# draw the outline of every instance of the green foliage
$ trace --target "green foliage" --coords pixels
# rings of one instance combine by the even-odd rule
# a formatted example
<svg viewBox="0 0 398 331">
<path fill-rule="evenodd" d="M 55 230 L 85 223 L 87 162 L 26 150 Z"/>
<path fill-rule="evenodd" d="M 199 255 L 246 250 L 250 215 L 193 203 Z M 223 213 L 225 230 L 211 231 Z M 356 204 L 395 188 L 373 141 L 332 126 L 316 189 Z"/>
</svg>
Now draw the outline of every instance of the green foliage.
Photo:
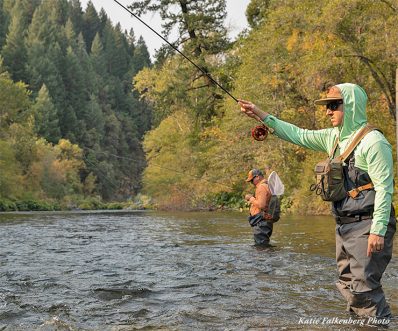
<svg viewBox="0 0 398 331">
<path fill-rule="evenodd" d="M 16 210 L 21 211 L 49 211 L 56 210 L 56 206 L 46 201 L 28 200 L 19 200 L 15 202 Z"/>
<path fill-rule="evenodd" d="M 10 78 L 7 72 L 5 72 L 0 74 L 0 138 L 5 138 L 9 137 L 10 127 L 13 123 L 21 123 L 26 122 L 30 114 L 29 109 L 30 104 L 29 93 L 26 89 L 26 85 L 22 82 L 14 83 Z"/>
<path fill-rule="evenodd" d="M 0 212 L 4 212 L 17 211 L 17 207 L 15 203 L 12 201 L 8 199 L 4 199 L 0 198 Z"/>
<path fill-rule="evenodd" d="M 246 10 L 246 14 L 247 20 L 251 28 L 255 28 L 257 27 L 262 23 L 263 23 L 266 17 L 266 10 L 267 10 L 269 6 L 271 1 L 269 0 L 251 0 Z"/>
<path fill-rule="evenodd" d="M 137 210 L 146 209 L 152 209 L 154 208 L 153 203 L 151 197 L 140 193 L 135 197 L 134 201 L 131 202 L 127 204 L 126 208 L 133 209 L 139 209 Z"/>
<path fill-rule="evenodd" d="M 105 205 L 99 197 L 92 197 L 82 200 L 78 205 L 78 209 L 86 210 L 90 210 L 105 209 Z"/>
<path fill-rule="evenodd" d="M 216 113 L 221 97 L 219 88 L 212 81 L 206 73 L 216 74 L 216 67 L 222 62 L 222 55 L 230 46 L 223 23 L 226 14 L 225 7 L 225 0 L 211 0 L 183 1 L 169 0 L 161 2 L 151 1 L 137 1 L 131 5 L 132 10 L 142 13 L 150 11 L 159 13 L 163 21 L 164 34 L 166 35 L 174 28 L 178 29 L 180 38 L 174 44 L 192 59 L 201 69 L 200 71 L 190 63 L 182 59 L 180 55 L 163 49 L 158 55 L 157 61 L 159 65 L 155 68 L 143 71 L 134 78 L 136 89 L 143 94 L 144 98 L 153 104 L 155 111 L 155 125 L 167 116 L 177 110 L 184 109 L 194 118 L 198 127 L 206 126 L 208 122 Z M 215 80 L 221 80 L 215 74 Z"/>
<path fill-rule="evenodd" d="M 226 35 L 227 31 L 223 24 L 226 14 L 226 7 L 225 0 L 202 0 L 190 1 L 168 0 L 163 1 L 147 0 L 142 1 L 136 1 L 129 7 L 134 11 L 140 15 L 147 12 L 159 12 L 162 21 L 163 33 L 167 37 L 173 29 L 177 29 L 180 37 L 174 44 L 179 45 L 184 44 L 184 49 L 198 57 L 201 53 L 214 54 L 218 54 L 226 48 L 227 42 Z"/>
<path fill-rule="evenodd" d="M 0 198 L 11 198 L 21 194 L 21 187 L 22 179 L 20 167 L 16 159 L 15 153 L 13 147 L 10 143 L 6 141 L 0 140 Z"/>
<path fill-rule="evenodd" d="M 151 127 L 151 108 L 140 100 L 136 92 L 132 92 L 131 79 L 138 71 L 152 64 L 143 38 L 136 42 L 133 31 L 128 34 L 122 32 L 120 24 L 114 26 L 103 10 L 98 14 L 91 1 L 84 12 L 78 0 L 15 0 L 0 0 L 0 54 L 4 59 L 0 65 L 0 138 L 10 142 L 15 150 L 15 158 L 24 181 L 35 196 L 55 197 L 62 200 L 64 196 L 83 193 L 87 195 L 100 193 L 104 199 L 128 198 L 137 193 L 141 185 L 141 173 L 145 164 L 143 151 L 140 142 L 144 133 Z M 66 177 L 61 184 L 51 163 L 57 159 L 56 152 L 50 148 L 36 145 L 37 138 L 43 138 L 55 145 L 62 138 L 80 146 L 84 151 L 84 157 L 92 162 L 79 169 L 76 176 Z M 30 177 L 36 170 L 43 176 L 49 171 L 49 177 L 40 181 Z M 119 159 L 113 155 L 126 155 L 130 160 Z M 15 84 L 12 79 L 22 81 Z"/>
<path fill-rule="evenodd" d="M 11 18 L 10 24 L 9 26 L 5 44 L 1 51 L 6 65 L 12 73 L 13 79 L 16 81 L 22 80 L 25 76 L 25 67 L 20 64 L 26 62 L 27 54 L 25 43 L 25 38 L 29 19 L 26 6 L 26 1 L 22 0 L 17 0 L 10 14 Z"/>
<path fill-rule="evenodd" d="M 256 123 L 238 115 L 238 107 L 208 77 L 172 51 L 163 48 L 158 52 L 156 65 L 152 66 L 144 39 L 135 40 L 134 32 L 124 33 L 119 25 L 113 26 L 103 9 L 98 13 L 92 3 L 83 11 L 78 0 L 0 0 L 0 140 L 0 209 L 49 208 L 59 201 L 62 208 L 94 209 L 107 207 L 103 200 L 129 200 L 127 204 L 111 204 L 108 208 L 144 208 L 151 207 L 195 209 L 213 206 L 243 207 L 242 196 L 254 189 L 243 181 L 249 169 L 271 164 L 285 182 L 286 192 L 282 205 L 297 213 L 325 213 L 329 207 L 307 190 L 313 179 L 313 166 L 322 155 L 291 145 L 271 136 L 263 143 L 251 141 L 250 130 Z M 139 12 L 149 11 L 161 13 L 165 34 L 175 28 L 181 37 L 174 43 L 235 96 L 250 100 L 280 118 L 310 130 L 330 126 L 323 113 L 314 108 L 313 100 L 321 96 L 329 85 L 341 82 L 354 82 L 363 86 L 369 94 L 368 120 L 381 128 L 390 141 L 394 141 L 395 81 L 398 54 L 396 26 L 398 4 L 394 1 L 331 0 L 326 3 L 312 0 L 251 0 L 246 12 L 252 30 L 241 36 L 231 47 L 223 23 L 225 12 L 225 0 L 161 1 L 135 1 L 131 8 Z M 143 185 L 145 194 L 134 198 Z M 42 206 L 41 201 L 50 201 L 50 206 Z"/>
<path fill-rule="evenodd" d="M 52 101 L 47 88 L 44 84 L 40 90 L 37 98 L 35 103 L 32 108 L 35 118 L 35 130 L 38 135 L 44 138 L 48 141 L 53 143 L 57 143 L 60 138 L 59 120 L 57 114 L 55 106 Z"/>
<path fill-rule="evenodd" d="M 395 72 L 397 65 L 397 37 L 395 23 L 398 15 L 396 3 L 353 0 L 344 2 L 338 1 L 319 2 L 308 0 L 298 2 L 293 0 L 273 1 L 252 0 L 247 10 L 247 15 L 252 28 L 249 34 L 236 42 L 234 50 L 223 54 L 225 60 L 221 63 L 214 62 L 210 70 L 225 78 L 226 85 L 233 88 L 232 94 L 255 103 L 264 109 L 282 119 L 308 129 L 319 129 L 331 126 L 325 114 L 314 107 L 313 101 L 321 96 L 330 85 L 342 82 L 353 82 L 363 86 L 369 94 L 368 114 L 369 120 L 383 130 L 390 142 L 394 142 Z M 206 107 L 202 104 L 206 94 L 194 92 L 187 93 L 185 85 L 192 89 L 195 85 L 189 85 L 189 71 L 180 58 L 163 54 L 157 66 L 140 72 L 135 78 L 135 87 L 155 106 L 155 128 L 146 135 L 144 146 L 147 153 L 148 166 L 144 176 L 144 189 L 161 206 L 170 205 L 176 208 L 192 208 L 206 204 L 242 206 L 239 198 L 245 193 L 251 193 L 252 188 L 244 182 L 247 171 L 255 167 L 261 169 L 267 164 L 277 171 L 287 188 L 282 207 L 296 213 L 308 213 L 321 214 L 329 212 L 329 206 L 308 190 L 314 180 L 313 167 L 324 155 L 306 150 L 282 141 L 271 135 L 262 143 L 251 140 L 250 129 L 257 124 L 246 117 L 240 116 L 235 102 L 225 97 L 221 104 L 216 104 L 210 117 L 204 116 L 200 127 L 194 118 L 198 110 L 205 111 Z M 184 127 L 190 131 L 183 133 Z M 195 177 L 188 180 L 189 174 Z M 380 4 L 384 10 L 377 9 Z"/>
<path fill-rule="evenodd" d="M 212 195 L 213 196 L 208 196 L 210 206 L 217 209 L 226 209 L 230 208 L 235 209 L 242 209 L 246 207 L 246 203 L 242 196 L 243 195 L 238 192 L 229 192 L 221 191 L 223 192 L 218 192 Z"/>
</svg>

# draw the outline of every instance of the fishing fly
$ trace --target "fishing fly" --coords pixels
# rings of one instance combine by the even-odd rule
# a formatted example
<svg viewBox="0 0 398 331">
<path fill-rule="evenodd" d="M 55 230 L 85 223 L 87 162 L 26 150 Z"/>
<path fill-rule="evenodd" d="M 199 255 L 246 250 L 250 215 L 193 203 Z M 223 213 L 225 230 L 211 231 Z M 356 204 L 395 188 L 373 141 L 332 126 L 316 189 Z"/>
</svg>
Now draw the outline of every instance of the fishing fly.
<svg viewBox="0 0 398 331">
<path fill-rule="evenodd" d="M 179 54 L 183 57 L 200 71 L 213 83 L 223 91 L 236 102 L 240 101 L 235 97 L 225 88 L 219 83 L 205 70 L 198 65 L 186 55 L 182 52 L 159 33 L 144 21 L 137 15 L 135 14 L 125 6 L 117 0 L 112 0 L 116 3 L 126 11 L 132 16 L 139 21 L 154 33 L 165 42 L 173 49 Z M 253 138 L 258 141 L 262 141 L 267 138 L 269 129 L 263 124 L 253 128 L 251 134 Z"/>
</svg>

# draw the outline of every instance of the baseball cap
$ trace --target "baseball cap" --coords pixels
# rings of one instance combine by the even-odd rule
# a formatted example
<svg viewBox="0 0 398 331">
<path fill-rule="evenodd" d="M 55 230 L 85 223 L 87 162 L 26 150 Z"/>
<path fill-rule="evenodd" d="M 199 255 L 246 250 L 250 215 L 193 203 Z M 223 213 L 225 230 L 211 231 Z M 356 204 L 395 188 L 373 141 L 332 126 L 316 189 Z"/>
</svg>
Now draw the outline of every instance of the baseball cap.
<svg viewBox="0 0 398 331">
<path fill-rule="evenodd" d="M 246 180 L 248 182 L 250 182 L 254 177 L 259 176 L 263 176 L 263 173 L 258 169 L 253 169 L 249 171 L 248 176 Z"/>
</svg>

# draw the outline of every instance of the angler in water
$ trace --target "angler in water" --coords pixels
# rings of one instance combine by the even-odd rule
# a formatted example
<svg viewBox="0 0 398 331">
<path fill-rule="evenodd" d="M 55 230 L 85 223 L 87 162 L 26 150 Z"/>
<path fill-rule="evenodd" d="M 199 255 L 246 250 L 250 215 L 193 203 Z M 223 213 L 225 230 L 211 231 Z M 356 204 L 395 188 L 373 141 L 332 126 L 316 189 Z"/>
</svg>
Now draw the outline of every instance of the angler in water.
<svg viewBox="0 0 398 331">
<path fill-rule="evenodd" d="M 271 197 L 271 193 L 268 184 L 261 171 L 257 169 L 253 169 L 249 171 L 246 181 L 252 183 L 256 187 L 254 196 L 251 194 L 246 194 L 245 199 L 250 205 L 250 215 L 248 219 L 250 224 L 253 229 L 254 240 L 256 245 L 267 246 L 270 244 L 270 239 L 273 229 L 273 224 L 270 220 L 270 215 L 267 214 Z"/>
<path fill-rule="evenodd" d="M 268 127 L 273 129 L 273 134 L 282 139 L 303 147 L 329 154 L 329 159 L 318 164 L 316 168 L 318 181 L 312 188 L 326 201 L 332 201 L 332 211 L 336 221 L 336 258 L 339 276 L 337 287 L 348 303 L 347 309 L 361 316 L 369 316 L 387 320 L 391 319 L 391 312 L 384 295 L 380 281 L 392 255 L 393 239 L 396 229 L 395 213 L 392 207 L 393 181 L 393 170 L 392 147 L 381 132 L 368 125 L 366 111 L 367 95 L 360 86 L 349 83 L 333 86 L 328 92 L 326 98 L 315 101 L 316 105 L 325 105 L 333 128 L 318 130 L 305 130 L 283 121 L 261 110 L 251 102 L 240 100 L 241 111 L 250 117 L 263 122 Z"/>
</svg>

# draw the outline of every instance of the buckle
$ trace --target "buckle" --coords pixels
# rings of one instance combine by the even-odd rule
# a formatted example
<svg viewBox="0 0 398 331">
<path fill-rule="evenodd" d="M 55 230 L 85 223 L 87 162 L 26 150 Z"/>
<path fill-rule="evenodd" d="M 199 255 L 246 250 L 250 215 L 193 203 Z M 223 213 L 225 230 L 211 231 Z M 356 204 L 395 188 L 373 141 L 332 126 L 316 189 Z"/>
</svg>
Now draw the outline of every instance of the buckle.
<svg viewBox="0 0 398 331">
<path fill-rule="evenodd" d="M 347 192 L 348 196 L 349 196 L 354 199 L 359 195 L 360 191 L 358 188 L 354 188 L 356 189 L 353 189 Z"/>
</svg>

